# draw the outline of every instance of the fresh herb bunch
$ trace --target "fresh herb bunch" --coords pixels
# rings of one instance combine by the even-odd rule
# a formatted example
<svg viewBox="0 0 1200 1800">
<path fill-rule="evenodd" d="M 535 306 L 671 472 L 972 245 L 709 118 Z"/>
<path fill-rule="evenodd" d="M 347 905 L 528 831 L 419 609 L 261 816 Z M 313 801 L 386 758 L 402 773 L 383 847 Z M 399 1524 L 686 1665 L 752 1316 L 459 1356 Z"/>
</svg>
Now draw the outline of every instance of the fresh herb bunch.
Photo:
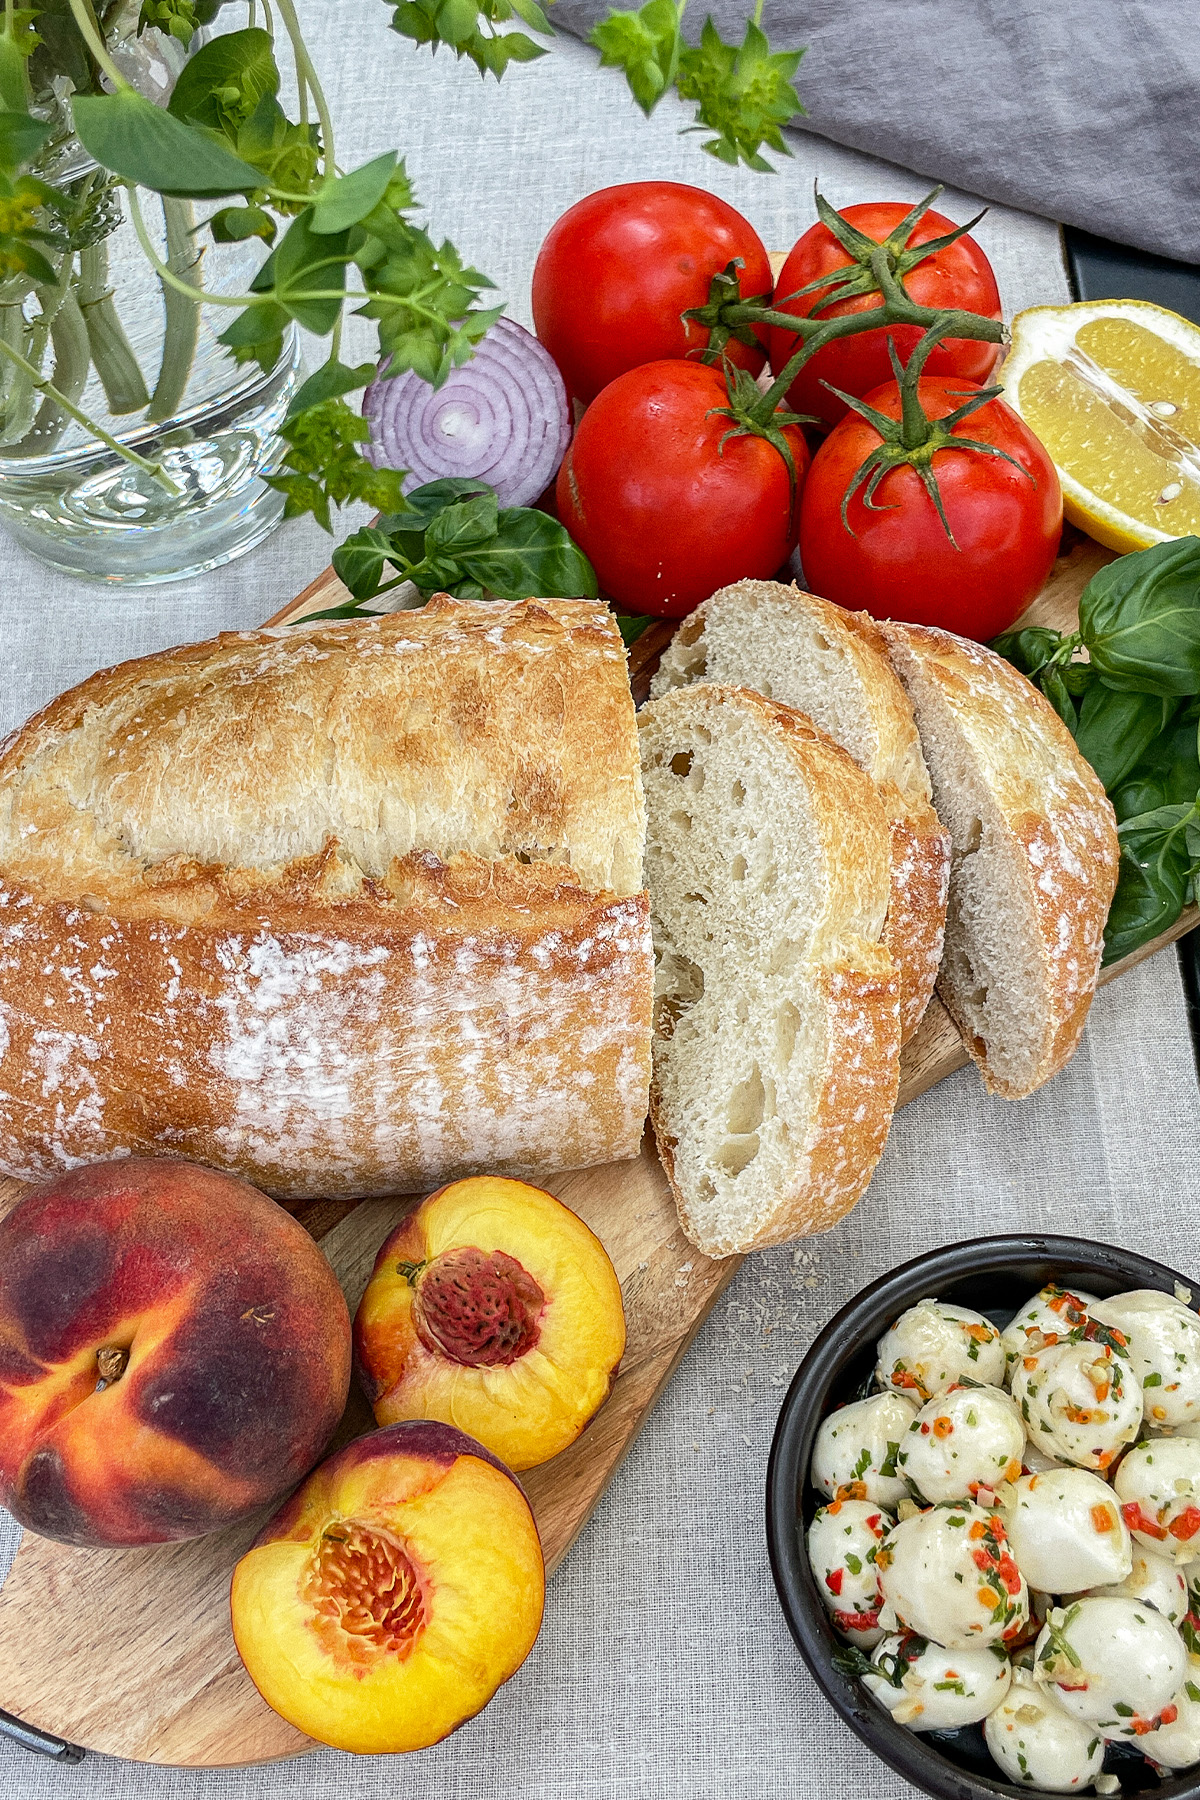
<svg viewBox="0 0 1200 1800">
<path fill-rule="evenodd" d="M 402 515 L 401 472 L 378 471 L 361 455 L 364 436 L 344 398 L 375 377 L 376 363 L 347 366 L 339 355 L 347 306 L 378 328 L 378 358 L 393 376 L 412 370 L 435 385 L 464 360 L 502 311 L 483 298 L 492 283 L 414 221 L 417 199 L 396 149 L 350 171 L 338 164 L 333 120 L 292 0 L 248 0 L 248 25 L 199 47 L 181 68 L 165 111 L 143 95 L 128 77 L 145 45 L 188 47 L 226 0 L 47 0 L 21 9 L 6 0 L 0 46 L 0 395 L 23 385 L 27 408 L 4 433 L 26 453 L 48 447 L 47 433 L 30 431 L 38 395 L 47 421 L 74 419 L 110 448 L 172 489 L 168 472 L 107 434 L 77 407 L 91 349 L 112 410 L 169 419 L 191 371 L 199 304 L 221 305 L 234 315 L 220 338 L 236 361 L 273 368 L 291 322 L 329 340 L 329 358 L 296 394 L 285 425 L 285 473 L 275 478 L 292 515 L 310 511 L 328 528 L 331 507 L 356 499 Z M 779 126 L 801 107 L 791 83 L 801 52 L 772 54 L 756 20 L 741 47 L 724 45 L 710 20 L 697 47 L 680 38 L 684 1 L 653 0 L 639 12 L 614 13 L 595 30 L 605 62 L 621 66 L 646 112 L 672 87 L 696 103 L 696 128 L 714 133 L 704 147 L 723 160 L 764 169 L 763 143 L 787 154 Z M 96 312 L 75 319 L 75 253 L 86 248 L 91 220 L 34 165 L 60 142 L 67 125 L 100 167 L 92 207 L 106 206 L 109 231 L 123 187 L 133 224 L 164 291 L 168 344 L 157 389 L 150 395 L 112 312 L 102 242 L 90 273 Z M 391 29 L 412 42 L 470 59 L 486 76 L 546 53 L 514 21 L 545 37 L 552 31 L 538 0 L 402 0 L 392 7 Z M 206 227 L 216 244 L 260 238 L 271 250 L 247 293 L 221 296 L 202 289 L 202 238 L 189 203 L 225 199 Z M 161 196 L 168 231 L 166 259 L 158 257 L 142 212 L 140 189 Z M 300 116 L 291 119 L 283 105 L 275 18 L 290 51 Z M 661 52 L 655 74 L 647 66 L 646 33 Z M 42 372 L 53 331 L 53 374 Z"/>
<path fill-rule="evenodd" d="M 1186 536 L 1120 558 L 1096 572 L 1081 597 L 1079 630 L 1069 635 L 1039 626 L 1005 634 L 993 646 L 1036 684 L 1055 707 L 1104 784 L 1116 811 L 1121 851 L 1119 882 L 1106 929 L 1104 961 L 1116 962 L 1173 925 L 1197 891 L 1200 864 L 1200 538 Z"/>
</svg>

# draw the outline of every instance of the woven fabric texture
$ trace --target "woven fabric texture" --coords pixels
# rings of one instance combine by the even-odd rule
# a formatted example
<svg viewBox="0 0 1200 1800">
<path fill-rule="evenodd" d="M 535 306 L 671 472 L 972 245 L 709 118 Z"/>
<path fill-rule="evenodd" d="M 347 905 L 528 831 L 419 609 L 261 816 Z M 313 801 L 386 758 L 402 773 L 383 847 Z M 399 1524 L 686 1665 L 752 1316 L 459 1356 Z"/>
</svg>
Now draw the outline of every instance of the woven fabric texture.
<svg viewBox="0 0 1200 1800">
<path fill-rule="evenodd" d="M 93 1757 L 71 1769 L 0 1744 L 0 1800 L 286 1800 L 300 1790 L 315 1800 L 439 1797 L 443 1800 L 722 1800 L 754 1791 L 782 1800 L 891 1800 L 908 1791 L 842 1727 L 806 1677 L 776 1606 L 764 1549 L 763 1488 L 769 1441 L 785 1387 L 816 1330 L 863 1284 L 896 1263 L 945 1241 L 1018 1228 L 1064 1229 L 1144 1249 L 1200 1274 L 1196 1076 L 1174 955 L 1167 953 L 1102 994 L 1075 1062 L 1043 1092 L 1016 1106 L 986 1099 L 973 1071 L 960 1073 L 899 1115 L 875 1183 L 857 1210 L 833 1234 L 747 1261 L 702 1330 L 590 1524 L 551 1585 L 545 1627 L 531 1660 L 482 1716 L 443 1745 L 413 1758 L 366 1762 L 328 1751 L 292 1765 L 212 1772 L 153 1769 Z M 347 166 L 398 140 L 434 226 L 495 279 L 517 317 L 528 320 L 528 283 L 537 246 L 554 217 L 581 194 L 613 181 L 663 175 L 711 187 L 748 212 L 769 246 L 786 248 L 810 221 L 813 176 L 836 202 L 919 195 L 921 182 L 873 159 L 804 137 L 776 177 L 724 170 L 678 132 L 687 115 L 668 104 L 647 124 L 590 52 L 568 40 L 497 87 L 443 56 L 433 61 L 387 34 L 383 8 L 333 1 L 309 15 L 344 137 L 338 153 Z M 62 580 L 6 545 L 4 728 L 100 664 L 261 620 L 309 581 L 327 559 L 328 542 L 318 530 L 291 526 L 241 563 L 200 580 L 126 597 Z M 1042 221 L 998 209 L 979 227 L 1009 308 L 1066 298 L 1056 231 Z M 975 209 L 972 196 L 950 191 L 943 204 L 958 219 Z M 0 1516 L 0 1569 L 16 1547 L 17 1532 Z"/>
</svg>

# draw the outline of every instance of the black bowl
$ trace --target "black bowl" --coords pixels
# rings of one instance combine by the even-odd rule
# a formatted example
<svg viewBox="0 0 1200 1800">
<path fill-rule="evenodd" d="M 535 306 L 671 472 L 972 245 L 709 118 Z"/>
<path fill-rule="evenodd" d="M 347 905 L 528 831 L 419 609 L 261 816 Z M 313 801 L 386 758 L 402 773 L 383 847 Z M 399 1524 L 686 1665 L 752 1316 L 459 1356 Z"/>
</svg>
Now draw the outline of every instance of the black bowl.
<svg viewBox="0 0 1200 1800">
<path fill-rule="evenodd" d="M 846 1723 L 892 1769 L 936 1800 L 996 1800 L 997 1795 L 1028 1798 L 1035 1791 L 1006 1782 L 986 1751 L 980 1726 L 954 1732 L 915 1734 L 900 1725 L 850 1676 L 840 1674 L 832 1658 L 840 1646 L 808 1563 L 798 1518 L 807 1523 L 822 1500 L 807 1480 L 814 1439 L 824 1416 L 867 1390 L 874 1366 L 877 1340 L 904 1310 L 927 1296 L 973 1308 L 1004 1326 L 1023 1302 L 1051 1279 L 1105 1296 L 1136 1288 L 1154 1288 L 1173 1294 L 1177 1284 L 1200 1287 L 1165 1266 L 1128 1250 L 1071 1237 L 1010 1235 L 953 1244 L 908 1262 L 861 1291 L 818 1335 L 791 1384 L 779 1416 L 767 1474 L 766 1519 L 769 1556 L 781 1606 L 801 1654 L 822 1690 Z M 1123 1794 L 1151 1793 L 1159 1800 L 1200 1800 L 1200 1769 L 1163 1781 L 1134 1749 L 1111 1746 L 1104 1768 L 1120 1777 Z"/>
</svg>

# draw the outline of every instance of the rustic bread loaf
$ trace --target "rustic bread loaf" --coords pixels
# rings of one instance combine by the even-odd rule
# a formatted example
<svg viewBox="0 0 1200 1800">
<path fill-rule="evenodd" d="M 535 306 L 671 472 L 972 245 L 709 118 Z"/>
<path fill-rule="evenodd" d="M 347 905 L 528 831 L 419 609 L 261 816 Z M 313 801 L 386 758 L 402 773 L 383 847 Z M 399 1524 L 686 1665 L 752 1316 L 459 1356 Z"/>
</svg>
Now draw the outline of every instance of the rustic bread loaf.
<svg viewBox="0 0 1200 1800">
<path fill-rule="evenodd" d="M 701 1251 L 719 1256 L 776 1243 L 832 1225 L 862 1194 L 883 1147 L 897 1093 L 899 1050 L 898 974 L 882 939 L 890 885 L 889 832 L 883 807 L 871 780 L 804 716 L 745 688 L 696 683 L 646 704 L 638 720 L 648 818 L 646 873 L 656 937 L 655 1040 L 651 1116 L 684 1229 Z"/>
<path fill-rule="evenodd" d="M 644 814 L 624 650 L 608 609 L 588 600 L 474 604 L 439 596 L 424 609 L 360 621 L 231 634 L 103 671 L 53 702 L 0 748 L 0 1168 L 29 1178 L 118 1153 L 191 1155 L 285 1197 L 405 1191 L 481 1168 L 529 1174 L 636 1154 L 648 1100 L 652 954 L 641 872 Z"/>
<path fill-rule="evenodd" d="M 1063 1066 L 1077 1046 L 1097 982 L 1106 920 L 1116 883 L 1119 855 L 1113 811 L 1096 774 L 1077 750 L 1073 737 L 1045 698 L 1005 659 L 976 643 L 936 629 L 885 621 L 881 626 L 894 666 L 912 701 L 933 786 L 934 805 L 952 835 L 952 855 L 945 951 L 937 987 L 990 1091 L 1015 1099 L 1033 1091 Z"/>
<path fill-rule="evenodd" d="M 873 620 L 776 581 L 744 581 L 718 591 L 684 621 L 662 657 L 650 691 L 653 697 L 697 680 L 746 686 L 808 714 L 874 780 L 888 815 L 892 844 L 891 892 L 884 938 L 900 973 L 901 1043 L 914 1033 L 932 994 L 942 953 L 950 850 L 949 837 L 931 806 L 931 789 L 910 704 L 888 661 L 886 647 Z"/>
</svg>

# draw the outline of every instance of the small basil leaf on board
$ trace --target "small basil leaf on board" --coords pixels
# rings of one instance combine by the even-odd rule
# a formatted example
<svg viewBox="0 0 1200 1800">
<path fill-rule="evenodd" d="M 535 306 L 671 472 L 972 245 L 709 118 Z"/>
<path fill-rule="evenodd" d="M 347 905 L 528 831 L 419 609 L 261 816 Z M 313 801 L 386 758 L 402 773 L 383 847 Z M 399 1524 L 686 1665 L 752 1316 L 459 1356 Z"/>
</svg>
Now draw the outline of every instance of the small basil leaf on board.
<svg viewBox="0 0 1200 1800">
<path fill-rule="evenodd" d="M 261 185 L 261 175 L 208 133 L 161 110 L 130 88 L 99 96 L 78 95 L 71 104 L 76 132 L 85 149 L 105 168 L 131 182 L 173 196 L 203 198 L 247 193 Z"/>
<path fill-rule="evenodd" d="M 1190 702 L 1178 711 L 1165 732 L 1151 743 L 1142 759 L 1111 793 L 1119 822 L 1163 805 L 1175 805 L 1190 802 L 1200 790 L 1200 759 L 1197 754 L 1197 702 Z M 1172 702 L 1160 701 L 1164 708 L 1172 706 Z"/>
<path fill-rule="evenodd" d="M 1043 693 L 1073 734 L 1077 726 L 1077 712 L 1074 700 L 1063 677 L 1062 670 L 1056 666 L 1049 666 L 1041 671 L 1037 679 Z"/>
<path fill-rule="evenodd" d="M 1163 806 L 1128 819 L 1118 828 L 1121 853 L 1118 883 L 1106 929 L 1103 960 L 1106 965 L 1122 958 L 1171 927 L 1180 916 L 1195 869 L 1187 830 L 1197 818 L 1197 802 Z"/>
<path fill-rule="evenodd" d="M 384 579 L 384 574 L 392 556 L 392 543 L 388 534 L 377 527 L 364 527 L 351 535 L 333 552 L 332 563 L 335 573 L 358 602 L 377 594 Z"/>
<path fill-rule="evenodd" d="M 1009 632 L 993 640 L 991 648 L 1011 663 L 1026 676 L 1032 678 L 1049 663 L 1064 643 L 1064 635 L 1048 627 L 1029 627 L 1022 630 Z"/>
<path fill-rule="evenodd" d="M 1077 745 L 1110 793 L 1128 777 L 1167 724 L 1175 706 L 1158 695 L 1114 690 L 1098 680 L 1093 680 L 1082 698 L 1075 733 Z"/>
<path fill-rule="evenodd" d="M 599 588 L 590 562 L 558 521 L 535 509 L 513 508 L 500 511 L 494 543 L 458 555 L 463 572 L 503 599 L 517 599 L 536 596 L 595 597 Z"/>
<path fill-rule="evenodd" d="M 427 554 L 460 557 L 465 552 L 483 547 L 495 539 L 498 523 L 497 501 L 494 491 L 489 488 L 484 492 L 444 507 L 428 523 L 425 539 Z"/>
<path fill-rule="evenodd" d="M 1200 694 L 1200 538 L 1185 536 L 1123 557 L 1096 572 L 1080 601 L 1080 631 L 1094 665 L 1108 686 L 1169 696 Z"/>
</svg>

